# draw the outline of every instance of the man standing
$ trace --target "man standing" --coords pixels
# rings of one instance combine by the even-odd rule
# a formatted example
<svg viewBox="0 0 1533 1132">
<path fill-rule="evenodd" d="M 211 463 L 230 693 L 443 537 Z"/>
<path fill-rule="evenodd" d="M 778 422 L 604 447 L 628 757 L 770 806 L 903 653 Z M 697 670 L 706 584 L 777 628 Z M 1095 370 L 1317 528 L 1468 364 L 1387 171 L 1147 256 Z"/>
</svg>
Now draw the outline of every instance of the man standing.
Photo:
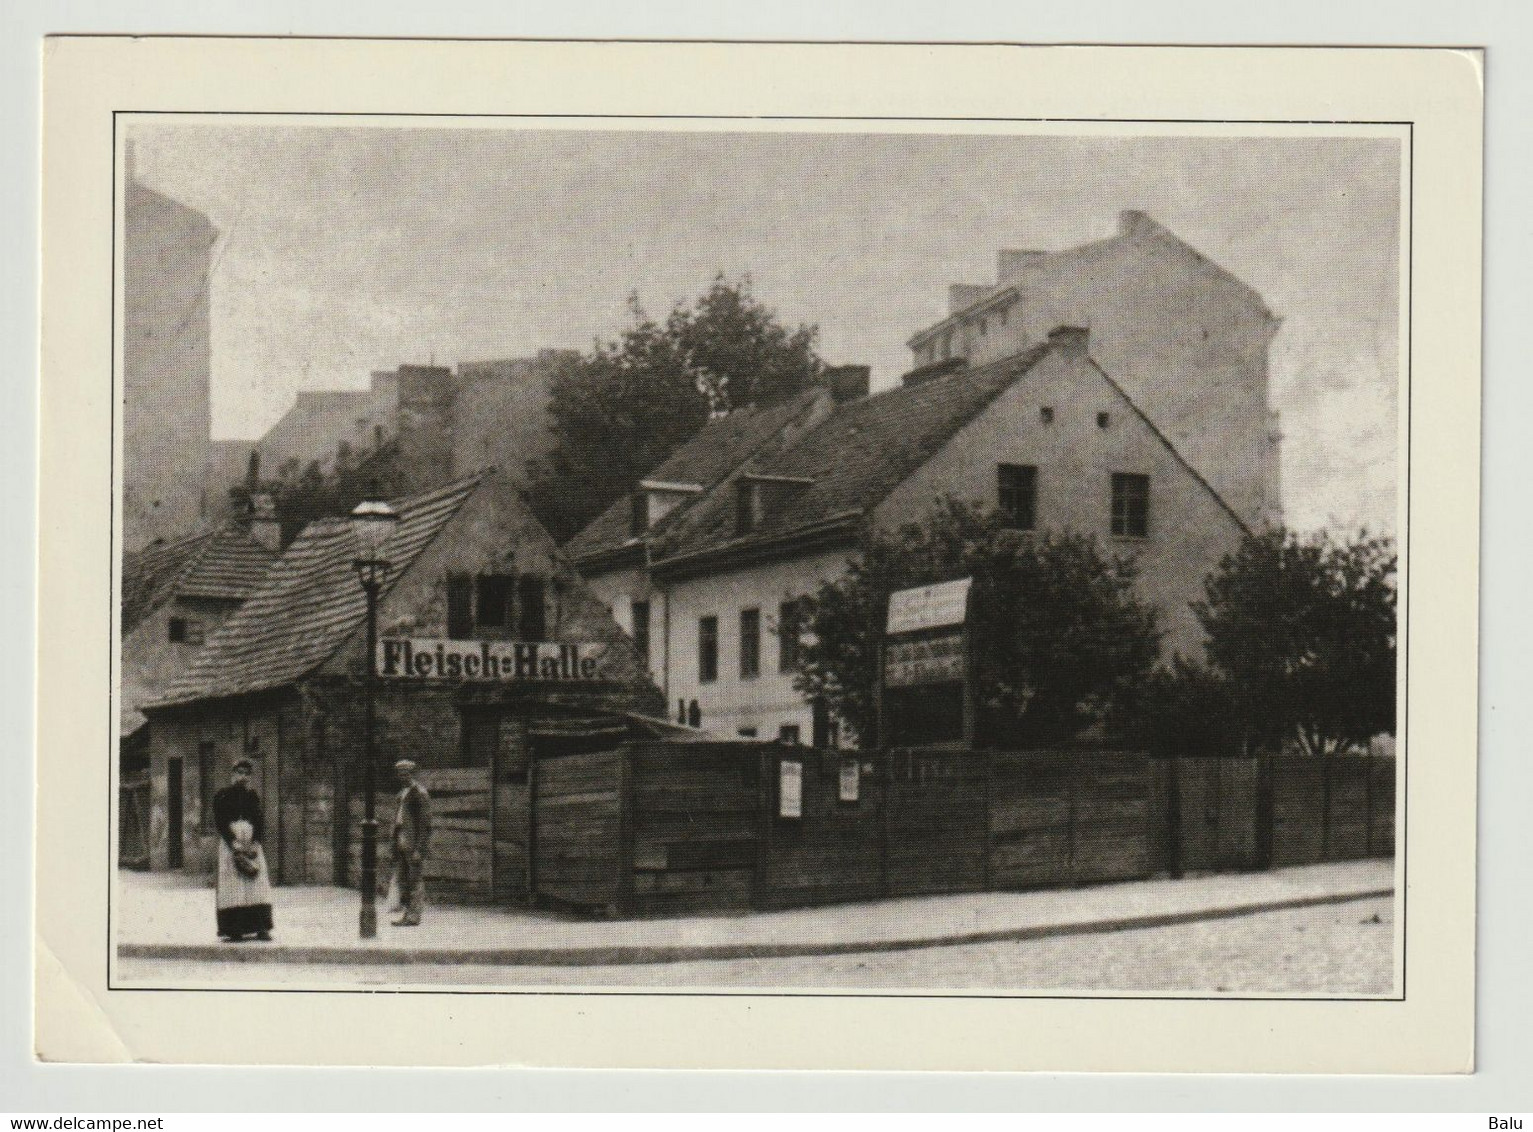
<svg viewBox="0 0 1533 1132">
<path fill-rule="evenodd" d="M 398 761 L 395 766 L 396 775 L 401 787 L 398 797 L 392 838 L 395 876 L 403 915 L 392 923 L 396 926 L 415 926 L 420 924 L 424 902 L 424 862 L 429 849 L 431 830 L 431 806 L 429 792 L 415 780 L 416 763 L 407 759 Z"/>
</svg>

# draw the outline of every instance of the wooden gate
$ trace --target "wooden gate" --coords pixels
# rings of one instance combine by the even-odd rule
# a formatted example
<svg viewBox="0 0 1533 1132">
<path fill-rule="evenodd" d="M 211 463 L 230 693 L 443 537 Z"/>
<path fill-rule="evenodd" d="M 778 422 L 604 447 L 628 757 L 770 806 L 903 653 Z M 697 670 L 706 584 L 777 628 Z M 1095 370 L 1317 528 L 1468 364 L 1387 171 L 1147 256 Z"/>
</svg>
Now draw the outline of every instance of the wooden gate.
<svg viewBox="0 0 1533 1132">
<path fill-rule="evenodd" d="M 1167 828 L 1167 836 L 1177 836 L 1180 869 L 1185 872 L 1203 872 L 1256 867 L 1258 854 L 1257 829 L 1259 770 L 1257 758 L 1221 757 L 1169 759 L 1165 768 L 1166 788 L 1177 790 L 1176 829 Z"/>
</svg>

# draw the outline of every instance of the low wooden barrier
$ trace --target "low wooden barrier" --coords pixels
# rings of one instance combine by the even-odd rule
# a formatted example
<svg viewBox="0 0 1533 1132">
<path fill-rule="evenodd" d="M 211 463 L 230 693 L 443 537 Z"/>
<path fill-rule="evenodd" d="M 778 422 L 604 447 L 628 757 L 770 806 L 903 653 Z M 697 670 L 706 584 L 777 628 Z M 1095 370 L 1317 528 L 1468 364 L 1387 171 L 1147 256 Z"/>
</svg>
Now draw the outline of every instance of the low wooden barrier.
<svg viewBox="0 0 1533 1132">
<path fill-rule="evenodd" d="M 635 914 L 813 905 L 888 896 L 1094 884 L 1179 872 L 1203 872 L 1350 859 L 1393 852 L 1394 768 L 1393 759 L 1153 759 L 1143 753 L 1089 750 L 1006 752 L 905 749 L 877 752 L 818 750 L 755 742 L 657 743 L 535 760 L 530 774 L 531 894 L 567 904 Z M 460 819 L 442 827 L 452 834 L 442 880 L 459 859 L 479 867 L 478 827 L 457 829 Z M 456 780 L 447 786 L 469 807 L 478 784 Z"/>
</svg>

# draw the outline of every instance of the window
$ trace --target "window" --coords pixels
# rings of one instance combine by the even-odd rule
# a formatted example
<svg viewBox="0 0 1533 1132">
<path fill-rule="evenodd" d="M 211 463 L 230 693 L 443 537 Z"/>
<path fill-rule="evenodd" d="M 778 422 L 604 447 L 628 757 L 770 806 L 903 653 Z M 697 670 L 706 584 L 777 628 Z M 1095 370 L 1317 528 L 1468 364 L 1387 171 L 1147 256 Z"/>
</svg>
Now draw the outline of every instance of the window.
<svg viewBox="0 0 1533 1132">
<path fill-rule="evenodd" d="M 632 493 L 631 499 L 630 522 L 630 534 L 637 535 L 644 533 L 649 528 L 649 499 L 648 492 L 643 490 L 637 490 Z"/>
<path fill-rule="evenodd" d="M 1051 424 L 1054 419 L 1054 409 L 1050 406 L 1042 406 L 1040 409 L 1040 419 L 1043 424 Z"/>
<path fill-rule="evenodd" d="M 448 575 L 446 602 L 447 635 L 450 639 L 459 640 L 471 638 L 473 633 L 473 580 L 468 574 L 453 573 Z"/>
<path fill-rule="evenodd" d="M 632 633 L 635 650 L 642 663 L 647 667 L 649 662 L 650 638 L 650 602 L 635 600 L 631 604 L 632 620 Z"/>
<path fill-rule="evenodd" d="M 1148 536 L 1149 477 L 1144 475 L 1115 473 L 1112 477 L 1112 510 L 1111 533 L 1116 536 L 1137 537 L 1143 538 Z"/>
<path fill-rule="evenodd" d="M 757 728 L 753 727 L 742 727 L 738 729 L 738 736 L 742 738 L 756 738 L 758 733 Z"/>
<path fill-rule="evenodd" d="M 757 677 L 760 672 L 760 631 L 761 617 L 759 609 L 741 610 L 740 619 L 740 676 L 746 679 Z"/>
<path fill-rule="evenodd" d="M 1005 464 L 997 464 L 997 488 L 998 508 L 1007 519 L 1008 527 L 1019 530 L 1031 530 L 1035 529 L 1037 472 L 1036 466 Z"/>
<path fill-rule="evenodd" d="M 780 604 L 777 629 L 779 648 L 779 671 L 784 673 L 796 671 L 799 663 L 799 636 L 803 613 L 799 600 L 790 600 Z"/>
<path fill-rule="evenodd" d="M 779 743 L 796 746 L 800 744 L 800 727 L 795 724 L 784 724 L 779 727 L 778 737 Z"/>
<path fill-rule="evenodd" d="M 508 575 L 480 575 L 477 579 L 477 625 L 488 628 L 506 628 L 512 623 L 514 584 L 514 578 Z"/>
<path fill-rule="evenodd" d="M 200 798 L 201 826 L 204 831 L 212 831 L 214 826 L 213 807 L 213 796 L 216 790 L 216 744 L 212 741 L 201 741 L 198 747 L 198 766 Z"/>
<path fill-rule="evenodd" d="M 177 617 L 169 618 L 167 632 L 168 640 L 172 642 L 199 645 L 203 643 L 204 639 L 203 628 L 201 622 L 195 619 Z"/>
<path fill-rule="evenodd" d="M 518 639 L 531 642 L 544 641 L 546 633 L 546 613 L 544 580 L 539 577 L 524 575 L 518 581 L 519 612 Z"/>
<path fill-rule="evenodd" d="M 1107 411 L 1102 411 L 1097 414 L 1097 424 L 1099 428 L 1104 429 L 1108 428 L 1110 423 L 1110 415 Z"/>
<path fill-rule="evenodd" d="M 699 618 L 698 633 L 698 669 L 699 683 L 709 683 L 715 681 L 718 675 L 718 619 L 715 615 Z"/>
<path fill-rule="evenodd" d="M 761 526 L 765 519 L 765 501 L 762 484 L 749 480 L 743 479 L 736 482 L 736 520 L 737 534 L 747 534 Z"/>
<path fill-rule="evenodd" d="M 978 333 L 982 336 L 987 335 L 988 323 L 985 318 L 980 318 L 978 325 Z"/>
</svg>

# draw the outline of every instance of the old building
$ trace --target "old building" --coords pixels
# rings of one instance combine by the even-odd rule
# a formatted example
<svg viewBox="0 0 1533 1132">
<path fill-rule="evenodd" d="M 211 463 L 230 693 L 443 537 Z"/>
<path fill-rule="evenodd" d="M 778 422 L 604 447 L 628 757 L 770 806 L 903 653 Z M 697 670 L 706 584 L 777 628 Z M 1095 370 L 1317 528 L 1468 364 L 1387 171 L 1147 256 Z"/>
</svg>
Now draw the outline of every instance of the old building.
<svg viewBox="0 0 1533 1132">
<path fill-rule="evenodd" d="M 1038 346 L 986 364 L 914 370 L 898 388 L 843 403 L 798 431 L 780 430 L 708 485 L 643 543 L 644 582 L 650 610 L 664 609 L 649 637 L 650 662 L 660 667 L 668 706 L 719 733 L 830 744 L 834 722 L 816 714 L 793 687 L 793 640 L 775 630 L 793 615 L 795 599 L 843 573 L 871 531 L 890 530 L 923 517 L 940 497 L 952 496 L 1005 508 L 1020 529 L 1070 530 L 1093 536 L 1111 554 L 1137 560 L 1140 596 L 1162 612 L 1165 655 L 1200 653 L 1203 633 L 1187 605 L 1200 596 L 1202 579 L 1242 538 L 1244 523 L 1090 352 L 1083 328 L 1058 328 Z M 673 460 L 656 480 L 685 480 L 685 466 Z M 603 586 L 602 558 L 590 552 L 582 560 Z M 635 575 L 624 575 L 620 588 L 637 593 Z M 616 550 L 604 562 L 624 561 Z"/>
<path fill-rule="evenodd" d="M 513 897 L 527 890 L 529 764 L 541 755 L 595 749 L 653 729 L 661 705 L 624 635 L 526 508 L 514 481 L 490 471 L 396 501 L 399 523 L 382 555 L 390 563 L 379 605 L 378 784 L 387 799 L 389 765 L 406 755 L 419 763 L 440 819 L 428 877 L 442 890 L 477 899 Z M 366 602 L 353 566 L 359 548 L 346 519 L 311 522 L 180 678 L 148 707 L 153 805 L 163 815 L 150 857 L 155 868 L 210 869 L 215 847 L 209 803 L 237 757 L 250 757 L 267 814 L 266 848 L 274 877 L 281 883 L 352 883 L 361 803 Z"/>
<path fill-rule="evenodd" d="M 158 539 L 175 542 L 195 529 L 208 507 L 206 474 L 210 449 L 210 274 L 217 231 L 202 213 L 139 182 L 131 145 L 128 150 L 123 211 L 123 473 L 122 538 L 125 551 L 138 551 Z"/>
<path fill-rule="evenodd" d="M 868 393 L 868 368 L 853 366 L 830 369 L 824 382 L 774 406 L 747 406 L 714 418 L 640 482 L 634 492 L 616 502 L 565 545 L 565 550 L 631 637 L 664 691 L 671 666 L 664 650 L 669 638 L 664 629 L 669 616 L 664 589 L 653 584 L 649 571 L 651 548 L 692 506 L 745 463 L 770 448 L 782 446 L 825 418 L 839 400 L 855 399 Z"/>
<path fill-rule="evenodd" d="M 229 522 L 170 543 L 155 543 L 140 552 L 125 555 L 122 575 L 120 679 L 118 700 L 120 767 L 120 847 L 123 863 L 147 866 L 150 840 L 149 735 L 141 706 L 158 698 L 185 671 L 217 629 L 236 610 L 276 558 L 276 525 L 269 516 L 257 516 L 246 522 Z"/>
<path fill-rule="evenodd" d="M 445 366 L 410 364 L 372 373 L 368 389 L 299 391 L 290 410 L 257 441 L 215 440 L 211 479 L 219 506 L 226 508 L 230 489 L 247 482 L 253 465 L 260 481 L 268 486 L 297 484 L 306 477 L 325 476 L 383 455 L 377 478 L 404 493 L 420 491 L 493 466 L 521 479 L 529 462 L 545 456 L 553 445 L 546 414 L 552 379 L 572 352 L 542 349 L 533 357 L 460 363 L 455 370 Z"/>
<path fill-rule="evenodd" d="M 1124 211 L 1115 235 L 1062 251 L 1001 250 L 998 254 L 996 283 L 950 286 L 948 317 L 916 333 L 909 342 L 916 368 L 962 360 L 977 367 L 1015 354 L 1042 341 L 1048 330 L 1064 324 L 1090 329 L 1093 356 L 1242 518 L 1254 528 L 1280 519 L 1280 434 L 1268 397 L 1268 349 L 1280 325 L 1257 292 L 1143 213 Z"/>
</svg>

